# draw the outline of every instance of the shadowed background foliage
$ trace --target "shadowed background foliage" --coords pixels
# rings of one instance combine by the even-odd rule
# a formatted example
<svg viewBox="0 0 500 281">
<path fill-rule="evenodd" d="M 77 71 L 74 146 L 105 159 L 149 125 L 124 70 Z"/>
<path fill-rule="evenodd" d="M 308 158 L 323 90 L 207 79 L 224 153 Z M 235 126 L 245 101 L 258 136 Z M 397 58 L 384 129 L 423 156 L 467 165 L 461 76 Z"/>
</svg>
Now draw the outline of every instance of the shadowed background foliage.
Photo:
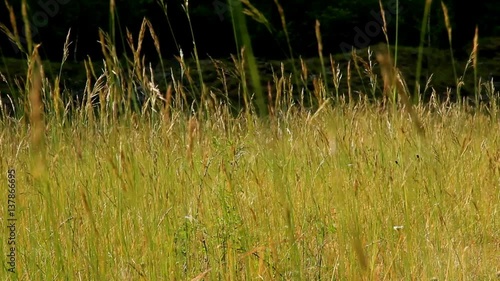
<svg viewBox="0 0 500 281">
<path fill-rule="evenodd" d="M 333 1 L 311 0 L 289 0 L 280 2 L 284 9 L 292 48 L 298 54 L 308 57 L 317 55 L 317 45 L 314 32 L 315 19 L 320 20 L 325 52 L 330 53 L 342 52 L 342 45 L 360 47 L 360 43 L 375 44 L 384 40 L 382 32 L 376 32 L 378 36 L 370 36 L 368 42 L 357 37 L 359 30 L 364 31 L 370 22 L 377 22 L 380 13 L 379 0 L 343 0 Z M 61 59 L 63 45 L 68 29 L 72 28 L 72 59 L 80 60 L 88 55 L 98 59 L 102 52 L 98 43 L 98 28 L 108 29 L 110 16 L 109 1 L 95 0 L 27 0 L 35 42 L 43 42 L 43 57 L 57 61 Z M 155 27 L 161 41 L 162 49 L 166 56 L 177 54 L 179 45 L 186 55 L 192 53 L 192 43 L 185 13 L 182 7 L 185 2 L 178 0 L 163 1 L 167 6 L 168 19 L 156 0 L 116 0 L 117 14 L 117 45 L 119 53 L 124 51 L 120 37 L 125 37 L 126 27 L 136 35 L 143 17 L 148 17 Z M 226 57 L 235 51 L 230 15 L 225 0 L 191 0 L 188 5 L 200 56 Z M 448 6 L 453 27 L 453 40 L 457 56 L 466 55 L 466 48 L 472 40 L 476 23 L 479 27 L 481 37 L 500 36 L 500 29 L 497 25 L 497 16 L 500 12 L 500 2 L 491 0 L 469 2 L 448 0 L 444 3 Z M 263 14 L 269 23 L 268 27 L 248 17 L 250 33 L 253 41 L 255 54 L 259 57 L 279 59 L 286 58 L 288 48 L 281 23 L 281 19 L 274 1 L 264 0 L 254 0 L 249 2 Z M 405 0 L 400 2 L 399 45 L 418 46 L 419 34 L 425 0 Z M 441 3 L 433 0 L 431 16 L 428 24 L 432 27 L 426 38 L 426 45 L 441 48 L 448 48 L 448 42 Z M 390 7 L 395 7 L 396 0 L 382 0 L 386 13 L 390 36 L 395 36 L 396 16 L 391 14 Z M 0 47 L 3 56 L 13 57 L 21 55 L 5 36 L 1 36 Z M 18 16 L 18 28 L 22 29 L 21 16 L 21 0 L 9 1 Z M 10 27 L 6 7 L 3 2 L 0 15 L 3 23 Z M 154 53 L 152 42 L 146 40 L 146 49 Z"/>
</svg>

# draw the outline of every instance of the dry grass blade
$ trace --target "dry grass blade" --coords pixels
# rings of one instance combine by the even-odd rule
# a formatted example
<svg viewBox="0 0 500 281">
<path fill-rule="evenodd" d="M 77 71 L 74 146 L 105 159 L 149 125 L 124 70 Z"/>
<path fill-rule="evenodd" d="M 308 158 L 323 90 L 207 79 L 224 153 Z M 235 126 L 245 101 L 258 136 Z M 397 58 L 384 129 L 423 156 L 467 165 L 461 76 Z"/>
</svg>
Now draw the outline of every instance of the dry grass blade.
<svg viewBox="0 0 500 281">
<path fill-rule="evenodd" d="M 141 26 L 138 39 L 137 45 L 137 49 L 135 53 L 134 54 L 134 59 L 139 59 L 142 48 L 142 44 L 143 42 L 146 29 L 146 24 L 147 20 L 144 18 L 142 23 Z"/>
<path fill-rule="evenodd" d="M 132 33 L 130 32 L 128 28 L 126 28 L 126 36 L 128 45 L 135 57 L 136 50 L 135 49 L 133 37 Z"/>
<path fill-rule="evenodd" d="M 268 94 L 268 109 L 271 120 L 274 120 L 275 114 L 275 106 L 278 106 L 276 105 L 277 104 L 273 105 L 272 91 L 272 87 L 270 82 L 269 81 L 267 86 Z"/>
<path fill-rule="evenodd" d="M 477 68 L 477 61 L 478 45 L 478 26 L 476 26 L 475 31 L 475 33 L 473 41 L 473 54 L 472 58 L 473 62 L 473 68 Z"/>
<path fill-rule="evenodd" d="M 71 33 L 71 28 L 69 28 L 65 41 L 64 45 L 63 46 L 63 56 L 62 63 L 64 63 L 67 59 L 69 55 L 69 46 L 70 46 L 72 42 L 69 41 Z"/>
<path fill-rule="evenodd" d="M 385 38 L 388 45 L 389 43 L 389 39 L 387 29 L 387 25 L 385 13 L 385 8 L 384 10 L 383 4 L 381 0 L 379 0 L 379 2 L 380 12 L 382 17 L 383 23 L 382 30 L 385 36 Z"/>
<path fill-rule="evenodd" d="M 266 18 L 262 12 L 261 12 L 247 0 L 241 0 L 241 3 L 245 5 L 247 8 L 243 10 L 244 14 L 248 15 L 256 21 L 264 25 L 268 30 L 268 31 L 272 33 L 271 26 L 269 22 Z"/>
<path fill-rule="evenodd" d="M 101 46 L 101 51 L 104 57 L 104 58 L 108 59 L 109 57 L 107 43 L 108 43 L 107 36 L 103 30 L 101 29 L 99 29 L 99 42 Z"/>
<path fill-rule="evenodd" d="M 333 76 L 332 78 L 335 89 L 337 100 L 339 97 L 339 89 L 342 76 L 341 72 L 340 71 L 340 67 L 338 64 L 336 67 L 335 63 L 336 63 L 332 55 L 330 53 L 330 59 L 331 69 Z"/>
<path fill-rule="evenodd" d="M 205 271 L 201 273 L 197 276 L 194 278 L 190 280 L 192 281 L 197 281 L 204 280 L 205 276 L 211 271 L 211 268 L 210 268 Z"/>
<path fill-rule="evenodd" d="M 153 40 L 154 45 L 158 55 L 159 55 L 161 66 L 162 64 L 162 70 L 164 70 L 160 47 L 160 41 L 158 37 L 153 28 L 152 24 L 146 19 L 145 20 L 145 21 L 147 25 L 151 36 Z M 180 49 L 179 50 L 180 52 Z"/>
<path fill-rule="evenodd" d="M 164 122 L 167 124 L 171 123 L 170 122 L 170 117 L 172 98 L 172 85 L 168 85 L 168 87 L 166 93 L 164 108 Z"/>
<path fill-rule="evenodd" d="M 84 207 L 84 208 L 89 216 L 95 234 L 99 235 L 99 232 L 96 224 L 95 219 L 88 200 L 86 195 L 84 191 L 82 189 L 81 194 Z"/>
<path fill-rule="evenodd" d="M 87 114 L 87 118 L 89 118 L 89 123 L 93 123 L 94 119 L 94 116 L 92 108 L 92 80 L 93 68 L 90 58 L 89 61 L 85 60 L 84 63 L 85 68 L 86 72 L 86 81 L 85 92 L 86 100 L 82 100 L 82 107 L 85 102 L 85 111 L 81 111 L 86 113 Z"/>
<path fill-rule="evenodd" d="M 8 30 L 10 29 L 2 23 L 0 23 L 0 30 L 7 35 L 7 36 L 12 43 L 16 45 L 18 49 L 22 51 L 23 53 L 25 52 L 20 40 L 20 38 L 17 26 L 15 14 L 13 8 L 9 3 L 8 1 L 4 1 L 7 9 L 9 13 L 9 17 L 10 23 L 12 27 L 12 31 Z"/>
<path fill-rule="evenodd" d="M 141 55 L 142 45 L 146 29 L 146 19 L 144 18 L 142 22 L 139 34 L 136 48 L 133 37 L 131 33 L 127 28 L 126 32 L 127 38 L 127 42 L 133 54 L 133 71 L 138 78 L 139 78 L 142 83 L 146 84 L 144 80 L 146 75 L 143 72 L 145 71 L 144 62 L 141 65 L 141 58 L 140 60 Z M 128 87 L 129 93 L 127 100 L 130 101 L 130 91 L 133 87 Z"/>
<path fill-rule="evenodd" d="M 445 21 L 445 25 L 447 30 L 449 44 L 451 60 L 455 83 L 458 83 L 458 79 L 456 70 L 454 54 L 452 40 L 452 28 L 447 7 L 444 3 L 445 2 L 441 2 L 441 4 L 443 11 Z"/>
<path fill-rule="evenodd" d="M 452 39 L 452 27 L 450 22 L 449 15 L 447 7 L 444 3 L 445 2 L 441 2 L 441 4 L 443 11 L 445 21 L 445 25 L 447 30 L 448 35 L 448 39 L 449 39 L 451 45 Z"/>
<path fill-rule="evenodd" d="M 477 62 L 478 52 L 478 44 L 479 46 L 478 39 L 478 26 L 476 25 L 474 38 L 473 41 L 473 60 L 474 80 L 474 91 L 476 99 L 476 104 L 478 103 L 479 95 L 478 83 L 479 85 L 478 80 L 477 75 L 478 77 L 478 71 L 477 66 L 478 66 Z"/>
<path fill-rule="evenodd" d="M 20 41 L 19 38 L 19 33 L 17 28 L 16 19 L 14 11 L 12 7 L 9 3 L 8 1 L 5 1 L 6 6 L 9 12 L 9 18 L 13 31 L 13 37 L 17 45 Z"/>
<path fill-rule="evenodd" d="M 23 0 L 22 3 L 21 7 L 22 9 L 22 15 L 25 28 L 25 36 L 27 43 L 28 48 L 27 49 L 28 53 L 32 53 L 33 49 L 33 43 L 31 37 L 32 39 L 31 29 L 31 25 L 29 21 L 28 7 L 26 3 L 26 0 Z"/>
</svg>

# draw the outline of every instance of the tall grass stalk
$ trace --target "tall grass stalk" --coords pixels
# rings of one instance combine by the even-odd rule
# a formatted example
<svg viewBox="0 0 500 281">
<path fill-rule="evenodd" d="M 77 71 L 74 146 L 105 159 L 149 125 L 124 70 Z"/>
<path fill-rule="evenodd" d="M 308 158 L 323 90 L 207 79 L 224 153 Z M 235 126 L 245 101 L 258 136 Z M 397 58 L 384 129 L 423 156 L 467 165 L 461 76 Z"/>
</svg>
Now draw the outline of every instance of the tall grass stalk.
<svg viewBox="0 0 500 281">
<path fill-rule="evenodd" d="M 168 7 L 167 3 L 165 3 L 165 0 L 157 0 L 157 2 L 160 6 L 162 10 L 163 11 L 168 24 L 170 33 L 172 36 L 173 40 L 178 52 L 180 52 L 180 46 L 177 41 L 176 36 L 173 30 L 172 24 L 171 24 L 167 9 Z"/>
<path fill-rule="evenodd" d="M 116 12 L 116 7 L 115 0 L 110 0 L 109 3 L 109 30 L 111 42 L 114 46 L 116 42 L 116 18 L 115 20 Z"/>
<path fill-rule="evenodd" d="M 249 33 L 248 32 L 246 21 L 241 2 L 238 0 L 228 0 L 229 7 L 230 7 L 233 24 L 233 30 L 236 35 L 235 39 L 238 47 L 241 43 L 241 48 L 244 48 L 244 52 L 245 60 L 248 65 L 248 68 L 253 88 L 255 92 L 256 99 L 256 103 L 259 114 L 264 115 L 268 114 L 259 74 L 257 66 L 255 57 L 253 53 L 252 46 Z M 243 89 L 244 92 L 248 89 Z"/>
<path fill-rule="evenodd" d="M 28 6 L 26 2 L 26 0 L 22 0 L 21 5 L 21 12 L 24 25 L 25 36 L 27 44 L 27 54 L 32 54 L 34 45 L 32 40 L 31 25 L 29 19 L 28 10 Z M 19 40 L 19 37 L 15 38 Z"/>
<path fill-rule="evenodd" d="M 413 96 L 413 103 L 417 103 L 420 98 L 420 88 L 422 65 L 424 47 L 425 39 L 425 35 L 427 31 L 427 25 L 428 19 L 430 15 L 430 11 L 432 3 L 432 0 L 426 0 L 425 3 L 424 12 L 421 26 L 420 35 L 420 42 L 418 50 L 418 54 L 415 77 L 416 77 L 415 86 Z"/>
<path fill-rule="evenodd" d="M 479 39 L 479 35 L 478 26 L 476 26 L 475 31 L 473 42 L 473 49 L 472 51 L 473 55 L 473 59 L 474 79 L 474 94 L 476 102 L 476 104 L 479 104 L 479 95 L 478 74 L 478 49 L 479 45 L 478 41 Z"/>
<path fill-rule="evenodd" d="M 315 31 L 317 41 L 319 60 L 320 60 L 322 75 L 321 79 L 325 82 L 324 85 L 325 92 L 322 96 L 327 97 L 329 94 L 328 84 L 326 78 L 326 69 L 323 54 L 323 45 L 321 37 L 320 23 L 319 20 L 316 20 Z M 337 91 L 336 101 L 340 100 L 339 99 L 338 93 Z"/>
<path fill-rule="evenodd" d="M 278 0 L 274 0 L 276 6 L 277 6 L 281 21 L 282 26 L 285 36 L 287 43 L 289 54 L 291 59 L 293 74 L 292 74 L 294 79 L 295 85 L 300 86 L 298 76 L 299 73 L 297 68 L 294 54 L 287 26 L 284 9 L 281 5 Z M 306 86 L 305 82 L 301 85 L 306 88 Z"/>
<path fill-rule="evenodd" d="M 383 23 L 382 30 L 385 36 L 386 41 L 387 55 L 392 58 L 391 47 L 388 32 L 388 28 L 386 19 L 385 14 L 385 10 L 383 6 L 382 1 L 379 1 L 380 12 L 381 12 Z M 389 98 L 391 100 L 394 112 L 397 108 L 397 99 L 398 95 L 397 88 L 393 86 L 396 82 L 397 81 L 392 81 L 392 92 Z M 398 27 L 398 22 L 396 22 L 396 38 L 395 45 L 394 64 L 394 68 L 397 69 L 397 47 L 398 43 L 397 39 Z M 396 7 L 396 17 L 398 17 L 398 11 L 399 7 L 397 6 Z M 396 2 L 396 6 L 397 5 L 400 3 Z"/>
<path fill-rule="evenodd" d="M 456 66 L 453 48 L 452 39 L 452 27 L 450 21 L 447 6 L 443 3 L 445 2 L 441 2 L 441 4 L 443 11 L 445 21 L 445 25 L 447 30 L 449 45 L 450 57 L 452 64 L 452 68 L 454 77 L 454 81 L 458 84 L 459 80 L 457 75 Z M 458 101 L 461 102 L 460 93 L 458 85 L 455 87 L 457 88 L 457 93 Z"/>
<path fill-rule="evenodd" d="M 187 18 L 192 40 L 193 46 L 193 51 L 195 59 L 198 74 L 199 84 L 201 88 L 200 90 L 201 92 L 200 98 L 201 106 L 199 107 L 199 111 L 203 109 L 208 110 L 206 103 L 207 101 L 207 90 L 204 81 L 197 48 L 194 32 L 191 21 L 189 10 L 189 0 L 185 0 L 184 3 L 183 8 Z"/>
</svg>

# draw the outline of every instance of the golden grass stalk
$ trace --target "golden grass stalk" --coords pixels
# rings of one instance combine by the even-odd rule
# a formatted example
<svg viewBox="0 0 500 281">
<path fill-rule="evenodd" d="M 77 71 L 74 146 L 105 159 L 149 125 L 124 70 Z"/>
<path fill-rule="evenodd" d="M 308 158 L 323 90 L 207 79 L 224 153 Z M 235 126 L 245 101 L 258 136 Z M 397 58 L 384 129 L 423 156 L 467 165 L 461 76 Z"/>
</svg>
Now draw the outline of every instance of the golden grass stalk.
<svg viewBox="0 0 500 281">
<path fill-rule="evenodd" d="M 61 98 L 60 89 L 60 77 L 56 75 L 54 83 L 54 88 L 52 92 L 52 101 L 55 114 L 56 118 L 59 119 L 60 119 L 61 115 L 61 110 L 64 106 L 64 105 Z"/>
<path fill-rule="evenodd" d="M 365 84 L 363 78 L 364 77 L 362 73 L 361 68 L 359 64 L 359 62 L 363 63 L 363 59 L 362 58 L 358 56 L 357 51 L 354 47 L 351 52 L 351 57 L 354 64 L 354 67 L 358 76 L 361 80 L 362 86 L 364 93 L 367 93 L 367 88 L 366 90 Z"/>
<path fill-rule="evenodd" d="M 271 83 L 272 82 L 268 81 L 267 89 L 268 95 L 268 109 L 269 115 L 271 120 L 275 120 L 275 106 L 277 106 L 277 102 L 276 105 L 273 101 L 272 88 Z"/>
<path fill-rule="evenodd" d="M 12 31 L 8 30 L 10 29 L 2 23 L 0 23 L 0 30 L 7 35 L 7 36 L 12 43 L 16 45 L 19 50 L 24 53 L 25 53 L 25 51 L 20 39 L 19 33 L 16 22 L 16 19 L 13 7 L 11 6 L 7 0 L 5 2 L 5 3 L 7 10 L 8 10 L 10 23 L 12 27 Z"/>
<path fill-rule="evenodd" d="M 164 120 L 165 124 L 170 124 L 171 102 L 172 104 L 172 85 L 169 84 L 167 89 L 166 94 L 164 108 Z"/>
<path fill-rule="evenodd" d="M 20 42 L 18 28 L 17 29 L 16 19 L 14 11 L 12 7 L 7 0 L 5 0 L 5 3 L 9 13 L 9 18 L 11 25 L 13 29 L 13 33 L 15 41 L 16 42 Z"/>
<path fill-rule="evenodd" d="M 325 82 L 324 84 L 325 90 L 327 94 L 329 93 L 328 84 L 327 82 L 326 84 L 326 71 L 324 62 L 323 51 L 323 46 L 322 41 L 320 28 L 320 24 L 319 20 L 316 20 L 315 31 L 318 47 L 318 52 L 321 65 L 322 74 L 322 78 Z M 336 100 L 338 101 L 338 94 L 337 92 Z"/>
<path fill-rule="evenodd" d="M 154 45 L 159 58 L 162 73 L 165 73 L 165 67 L 163 62 L 162 53 L 161 55 L 160 41 L 150 21 L 146 19 L 146 23 L 148 27 L 148 29 L 153 40 Z M 165 80 L 166 82 L 166 78 L 164 78 Z"/>
<path fill-rule="evenodd" d="M 137 48 L 135 53 L 134 54 L 134 59 L 138 59 L 140 56 L 140 55 L 142 48 L 142 44 L 144 39 L 146 27 L 146 22 L 148 21 L 144 18 L 140 29 L 137 44 Z"/>
<path fill-rule="evenodd" d="M 330 61 L 333 77 L 332 77 L 335 90 L 337 99 L 338 99 L 339 95 L 339 91 L 340 83 L 342 76 L 341 72 L 340 71 L 340 67 L 338 64 L 336 67 L 335 62 L 335 61 L 332 55 L 330 53 Z"/>
<path fill-rule="evenodd" d="M 461 89 L 465 84 L 464 80 L 467 72 L 470 67 L 472 66 L 474 70 L 474 75 L 475 91 L 476 97 L 478 100 L 477 94 L 477 69 L 476 71 L 477 63 L 477 55 L 478 47 L 477 43 L 478 39 L 475 37 L 478 37 L 478 29 L 476 29 L 476 30 L 473 43 L 473 48 L 470 53 L 462 74 L 462 75 L 457 82 L 457 92 L 460 92 Z M 474 67 L 474 63 L 476 63 L 476 67 Z M 477 100 L 476 100 L 477 103 L 479 101 Z M 461 102 L 461 98 L 459 101 Z M 459 97 L 460 99 L 460 94 Z"/>
<path fill-rule="evenodd" d="M 452 64 L 452 68 L 454 76 L 455 83 L 458 83 L 458 79 L 457 75 L 456 66 L 455 60 L 453 52 L 452 35 L 452 26 L 450 20 L 447 6 L 441 0 L 441 4 L 443 11 L 445 21 L 445 25 L 447 30 L 449 44 L 450 56 Z M 461 91 L 457 91 L 457 93 L 459 101 L 460 101 L 460 92 Z M 458 86 L 457 89 L 458 90 Z"/>
<path fill-rule="evenodd" d="M 193 163 L 193 157 L 194 141 L 196 137 L 199 130 L 199 123 L 196 117 L 192 116 L 189 120 L 188 122 L 187 147 L 187 157 L 192 167 Z"/>
<path fill-rule="evenodd" d="M 71 28 L 69 28 L 63 47 L 63 56 L 62 61 L 59 72 L 59 76 L 61 77 L 62 73 L 62 68 L 65 62 L 66 62 L 69 55 L 69 46 L 70 46 L 72 42 L 69 41 L 71 32 Z"/>
<path fill-rule="evenodd" d="M 111 113 L 112 120 L 117 120 L 120 112 L 123 111 L 124 91 L 123 71 L 124 71 L 116 52 L 116 48 L 113 42 L 114 39 L 108 34 L 101 30 L 99 30 L 99 34 L 101 49 L 103 53 L 105 64 L 104 68 L 105 72 L 104 74 L 107 79 L 107 88 L 106 92 L 102 91 L 100 97 L 101 113 L 105 112 L 107 114 L 101 114 L 102 118 L 109 117 L 108 114 Z M 102 122 L 105 119 L 101 119 Z M 109 106 L 109 111 L 107 110 Z"/>
<path fill-rule="evenodd" d="M 261 12 L 252 4 L 251 4 L 249 0 L 241 0 L 241 3 L 245 5 L 248 8 L 243 9 L 243 13 L 249 16 L 255 20 L 256 21 L 262 24 L 267 28 L 270 33 L 272 33 L 271 26 L 269 22 L 262 12 Z"/>
<path fill-rule="evenodd" d="M 274 75 L 274 79 L 276 83 L 276 91 L 275 108 L 276 110 L 283 107 L 285 98 L 284 96 L 285 90 L 284 71 L 284 67 L 283 63 L 280 64 L 281 70 L 281 75 L 278 79 L 278 75 Z"/>
<path fill-rule="evenodd" d="M 63 66 L 67 59 L 69 55 L 69 47 L 71 43 L 69 40 L 71 32 L 71 27 L 68 31 L 63 48 L 63 56 L 59 71 L 59 75 L 55 78 L 53 94 L 52 93 L 53 101 L 53 105 L 55 113 L 57 118 L 61 118 L 61 109 L 65 107 L 64 106 L 60 93 L 60 80 L 62 76 L 62 70 Z"/>
<path fill-rule="evenodd" d="M 320 77 L 314 77 L 313 80 L 313 92 L 315 97 L 317 101 L 319 106 L 323 105 L 326 100 L 325 89 L 325 85 Z"/>
<path fill-rule="evenodd" d="M 303 59 L 301 58 L 300 57 L 301 67 L 301 78 L 304 84 L 306 84 L 306 82 L 308 79 L 308 70 L 307 65 Z"/>
<path fill-rule="evenodd" d="M 32 145 L 36 148 L 40 146 L 43 141 L 44 131 L 43 104 L 41 94 L 43 75 L 43 70 L 41 61 L 38 53 L 38 49 L 40 46 L 39 44 L 34 47 L 33 52 L 31 56 L 28 71 L 28 76 L 26 77 L 31 77 L 31 82 L 28 84 L 30 89 L 29 96 L 29 103 L 30 109 L 29 120 L 31 127 L 31 141 Z"/>
<path fill-rule="evenodd" d="M 25 28 L 25 36 L 27 43 L 27 52 L 31 54 L 33 51 L 33 43 L 32 38 L 29 18 L 28 13 L 28 7 L 26 3 L 26 0 L 22 0 L 21 9 L 21 10 L 23 21 Z"/>
<path fill-rule="evenodd" d="M 135 46 L 133 36 L 128 29 L 126 30 L 127 38 L 127 42 L 133 54 L 133 70 L 127 82 L 128 86 L 127 87 L 126 106 L 126 110 L 130 108 L 131 102 L 135 109 L 138 109 L 138 104 L 135 93 L 133 93 L 135 89 L 134 80 L 134 73 L 142 85 L 148 85 L 148 79 L 145 73 L 146 69 L 144 62 L 144 56 L 141 62 L 141 51 L 146 29 L 146 19 L 144 18 L 142 22 L 137 41 L 137 46 Z"/>
<path fill-rule="evenodd" d="M 89 59 L 84 61 L 84 64 L 86 72 L 86 84 L 85 89 L 86 101 L 82 101 L 82 103 L 85 102 L 85 111 L 86 116 L 88 119 L 90 124 L 93 124 L 94 118 L 92 102 L 92 93 L 93 93 L 91 84 L 92 80 L 93 68 L 92 63 L 90 57 Z"/>
<path fill-rule="evenodd" d="M 128 29 L 129 28 L 126 29 L 127 43 L 133 54 L 133 69 L 137 77 L 142 78 L 142 66 L 140 56 L 146 28 L 146 19 L 143 19 L 139 33 L 139 34 L 137 42 L 137 46 L 135 46 L 133 36 Z"/>
<path fill-rule="evenodd" d="M 148 29 L 153 40 L 154 45 L 156 50 L 160 57 L 161 59 L 160 42 L 160 41 L 150 21 L 146 19 L 147 20 L 145 20 L 148 27 Z"/>
<path fill-rule="evenodd" d="M 387 28 L 387 24 L 385 14 L 385 12 L 382 1 L 380 0 L 379 1 L 379 5 L 381 13 L 383 23 L 382 28 L 382 30 L 386 40 L 388 51 L 389 53 L 390 51 L 390 47 L 388 33 Z"/>
<path fill-rule="evenodd" d="M 101 46 L 101 50 L 105 59 L 105 66 L 109 68 L 112 63 L 112 60 L 111 60 L 109 55 L 106 41 L 107 41 L 105 33 L 101 30 L 99 30 L 99 36 L 100 40 L 99 42 Z M 106 111 L 106 102 L 105 104 L 106 97 L 104 92 L 100 90 L 99 94 L 100 106 L 101 119 L 101 123 L 104 120 Z M 105 73 L 109 73 L 109 70 L 105 69 Z M 113 85 L 112 84 L 110 80 L 109 86 Z"/>
<path fill-rule="evenodd" d="M 472 61 L 473 59 L 474 79 L 474 89 L 476 100 L 476 104 L 478 104 L 479 97 L 478 92 L 479 91 L 478 86 L 478 80 L 477 76 L 478 70 L 478 65 L 477 61 L 478 55 L 478 45 L 479 47 L 478 38 L 478 26 L 476 25 L 474 37 L 473 42 L 473 48 L 472 55 L 473 53 Z"/>
<path fill-rule="evenodd" d="M 304 89 L 301 90 L 301 104 L 303 107 L 304 103 L 303 101 L 304 97 L 304 91 L 306 91 L 307 90 L 309 104 L 312 106 L 313 102 L 311 91 L 308 90 L 307 89 L 308 82 L 309 78 L 308 68 L 306 62 L 301 58 L 300 57 L 301 71 L 301 80 L 304 86 Z"/>
</svg>

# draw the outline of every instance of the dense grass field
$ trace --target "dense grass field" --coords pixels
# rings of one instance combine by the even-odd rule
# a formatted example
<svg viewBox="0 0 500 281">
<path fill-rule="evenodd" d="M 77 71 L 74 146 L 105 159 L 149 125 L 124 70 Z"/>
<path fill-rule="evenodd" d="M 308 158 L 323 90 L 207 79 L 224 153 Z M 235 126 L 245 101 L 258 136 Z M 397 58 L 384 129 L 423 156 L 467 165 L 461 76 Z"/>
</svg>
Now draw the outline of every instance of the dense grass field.
<svg viewBox="0 0 500 281">
<path fill-rule="evenodd" d="M 103 125 L 78 122 L 70 126 L 57 125 L 56 121 L 48 121 L 38 134 L 20 122 L 9 121 L 3 124 L 0 136 L 1 166 L 4 176 L 9 168 L 15 169 L 17 185 L 17 274 L 1 271 L 6 280 L 151 280 L 247 280 L 251 279 L 324 280 L 493 280 L 499 269 L 500 235 L 500 145 L 498 116 L 445 103 L 416 110 L 425 129 L 425 135 L 419 135 L 407 113 L 386 109 L 380 104 L 359 103 L 326 106 L 314 113 L 291 107 L 268 118 L 230 115 L 223 106 L 205 118 L 171 112 L 171 118 L 152 121 L 133 118 Z M 0 211 L 5 225 L 6 204 L 4 199 Z M 8 228 L 2 227 L 2 237 L 8 237 Z"/>
<path fill-rule="evenodd" d="M 431 87 L 432 76 L 419 87 L 409 90 L 403 75 L 393 58 L 398 49 L 368 49 L 368 57 L 360 58 L 355 51 L 342 68 L 335 60 L 322 57 L 319 22 L 317 26 L 321 74 L 310 78 L 306 64 L 297 59 L 292 70 L 275 70 L 265 89 L 259 89 L 259 74 L 251 50 L 234 57 L 231 69 L 216 64 L 219 92 L 205 87 L 202 66 L 196 52 L 191 56 L 196 65 L 189 67 L 181 53 L 176 59 L 180 68 L 161 86 L 146 63 L 140 47 L 147 31 L 155 43 L 161 63 L 160 47 L 152 25 L 145 19 L 138 38 L 127 34 L 132 56 L 125 60 L 115 53 L 113 36 L 100 31 L 104 59 L 97 68 L 90 59 L 84 62 L 86 81 L 82 96 L 76 99 L 63 85 L 62 68 L 68 56 L 69 39 L 65 42 L 59 74 L 49 80 L 35 43 L 30 42 L 24 51 L 26 77 L 14 78 L 2 73 L 3 88 L 0 110 L 0 169 L 3 183 L 0 212 L 2 250 L 0 280 L 497 280 L 500 276 L 500 130 L 499 99 L 493 83 L 478 76 L 476 43 L 461 77 L 453 65 L 456 81 L 443 95 Z M 227 77 L 235 78 L 237 99 L 229 97 Z M 460 96 L 463 87 L 471 89 L 469 97 Z M 1 27 L 14 43 L 16 35 Z M 351 83 L 356 79 L 363 81 L 363 88 Z M 422 49 L 419 50 L 418 68 L 422 62 Z"/>
</svg>

